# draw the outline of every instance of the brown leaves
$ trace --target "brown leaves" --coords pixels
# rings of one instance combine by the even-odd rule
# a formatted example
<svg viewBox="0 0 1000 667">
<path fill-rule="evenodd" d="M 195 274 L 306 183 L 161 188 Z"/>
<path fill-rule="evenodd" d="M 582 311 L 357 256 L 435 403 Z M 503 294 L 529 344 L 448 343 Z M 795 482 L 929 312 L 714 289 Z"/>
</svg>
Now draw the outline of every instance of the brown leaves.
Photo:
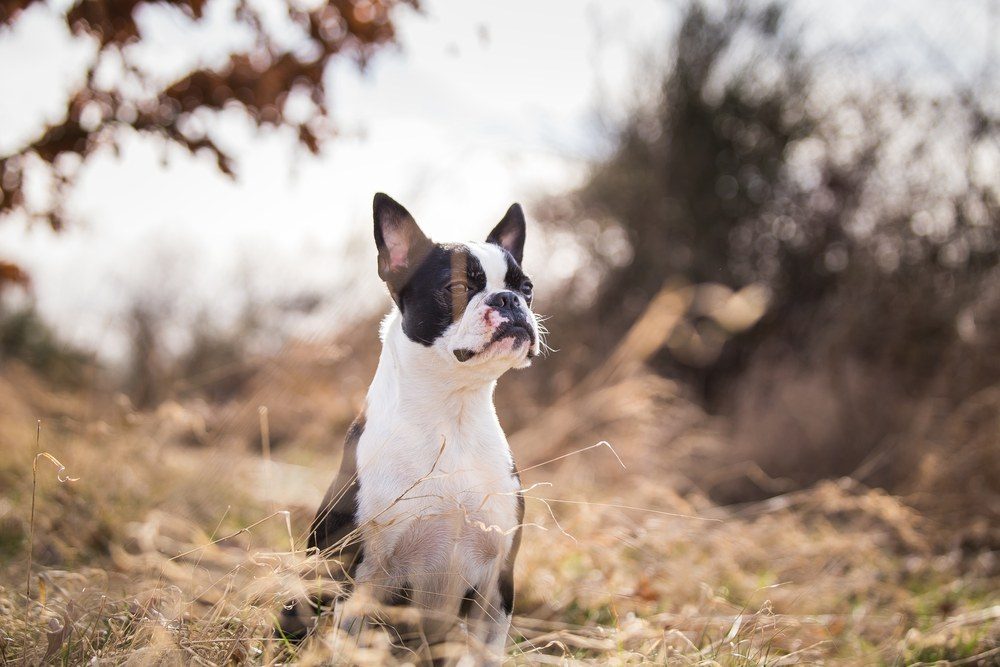
<svg viewBox="0 0 1000 667">
<path fill-rule="evenodd" d="M 329 136 L 324 76 L 327 64 L 332 57 L 351 57 L 362 67 L 376 50 L 396 39 L 391 14 L 400 3 L 416 7 L 418 0 L 335 0 L 306 11 L 290 0 L 273 0 L 283 5 L 289 18 L 301 28 L 305 47 L 289 50 L 273 41 L 267 23 L 250 3 L 239 2 L 231 20 L 250 29 L 254 35 L 251 51 L 233 53 L 227 62 L 218 68 L 198 67 L 157 92 L 143 72 L 128 62 L 126 46 L 142 40 L 135 13 L 147 0 L 91 0 L 76 3 L 65 16 L 66 24 L 74 34 L 95 37 L 99 45 L 98 59 L 91 65 L 84 85 L 67 100 L 65 120 L 45 128 L 38 137 L 11 155 L 0 158 L 0 214 L 24 208 L 23 156 L 34 154 L 51 166 L 63 154 L 76 154 L 84 158 L 100 146 L 115 143 L 117 131 L 124 127 L 161 136 L 193 152 L 204 149 L 214 154 L 220 171 L 233 175 L 232 158 L 208 135 L 193 136 L 183 130 L 186 118 L 200 109 L 220 110 L 235 103 L 259 126 L 292 125 L 302 146 L 316 154 L 324 138 Z M 125 70 L 152 94 L 139 99 L 116 88 L 98 88 L 93 72 L 105 53 L 126 58 Z M 285 103 L 292 89 L 304 89 L 316 109 L 312 118 L 293 122 L 286 116 Z M 63 223 L 59 200 L 69 180 L 57 177 L 54 181 L 54 203 L 52 211 L 34 212 L 57 228 Z M 0 26 L 12 24 L 34 0 L 0 0 Z M 201 20 L 206 0 L 165 0 L 195 22 Z"/>
<path fill-rule="evenodd" d="M 29 276 L 18 265 L 0 260 L 0 294 L 7 285 L 17 285 L 27 288 L 30 283 Z"/>
<path fill-rule="evenodd" d="M 40 0 L 0 0 L 0 24 L 5 24 L 9 23 L 19 15 L 24 10 L 36 3 Z"/>
</svg>

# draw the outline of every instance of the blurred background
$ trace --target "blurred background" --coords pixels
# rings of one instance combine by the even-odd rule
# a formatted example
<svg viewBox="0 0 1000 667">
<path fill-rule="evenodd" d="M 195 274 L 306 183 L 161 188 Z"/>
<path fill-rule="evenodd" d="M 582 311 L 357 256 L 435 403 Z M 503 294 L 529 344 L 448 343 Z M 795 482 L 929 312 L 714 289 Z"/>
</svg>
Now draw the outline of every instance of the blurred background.
<svg viewBox="0 0 1000 667">
<path fill-rule="evenodd" d="M 266 594 L 247 583 L 261 579 L 261 557 L 300 537 L 338 462 L 343 434 L 360 407 L 378 356 L 377 323 L 390 304 L 374 270 L 370 201 L 377 190 L 399 199 L 435 240 L 483 239 L 513 200 L 524 204 L 530 222 L 526 259 L 555 351 L 499 383 L 498 410 L 532 494 L 514 640 L 517 659 L 764 663 L 827 660 L 864 664 L 956 660 L 988 665 L 1000 652 L 1000 2 L 688 1 L 493 3 L 368 0 L 0 0 L 0 460 L 0 594 L 11 630 L 0 632 L 0 648 L 14 659 L 132 655 L 137 650 L 194 652 L 203 662 L 268 661 L 267 599 L 281 594 L 295 549 L 266 572 L 276 583 Z M 84 642 L 91 623 L 112 614 L 87 603 L 97 589 L 127 609 L 141 589 L 162 618 L 188 618 L 197 630 L 151 630 L 137 621 Z M 190 572 L 173 571 L 186 548 L 200 549 Z M 54 477 L 36 452 L 47 451 L 68 469 Z M 196 642 L 191 632 L 232 638 L 232 647 Z M 160 603 L 165 579 L 183 602 Z M 217 624 L 223 608 L 246 632 Z"/>
</svg>

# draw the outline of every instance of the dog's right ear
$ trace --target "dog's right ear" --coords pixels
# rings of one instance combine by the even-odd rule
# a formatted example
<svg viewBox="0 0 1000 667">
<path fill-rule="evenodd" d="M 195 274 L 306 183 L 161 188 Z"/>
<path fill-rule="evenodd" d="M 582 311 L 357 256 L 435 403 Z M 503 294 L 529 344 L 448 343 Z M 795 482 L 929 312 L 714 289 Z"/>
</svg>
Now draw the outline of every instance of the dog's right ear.
<svg viewBox="0 0 1000 667">
<path fill-rule="evenodd" d="M 420 229 L 408 211 L 400 204 L 384 193 L 377 193 L 373 200 L 374 233 L 378 254 L 378 272 L 381 279 L 387 283 L 394 298 L 431 249 L 432 243 Z"/>
</svg>

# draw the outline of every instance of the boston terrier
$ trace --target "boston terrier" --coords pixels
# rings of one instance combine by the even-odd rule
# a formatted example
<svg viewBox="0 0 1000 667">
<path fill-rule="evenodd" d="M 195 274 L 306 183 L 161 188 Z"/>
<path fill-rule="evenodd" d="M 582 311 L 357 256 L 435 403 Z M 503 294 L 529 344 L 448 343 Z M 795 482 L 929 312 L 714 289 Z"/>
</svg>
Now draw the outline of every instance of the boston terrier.
<svg viewBox="0 0 1000 667">
<path fill-rule="evenodd" d="M 395 305 L 381 326 L 382 352 L 363 410 L 348 431 L 341 466 L 312 523 L 309 545 L 352 584 L 349 599 L 337 601 L 341 628 L 401 605 L 416 612 L 416 636 L 425 651 L 459 633 L 489 662 L 503 656 L 514 599 L 513 567 L 520 540 L 524 506 L 519 476 L 492 402 L 496 381 L 507 369 L 528 367 L 543 347 L 539 325 L 531 308 L 533 284 L 521 267 L 526 224 L 521 207 L 514 203 L 484 242 L 436 243 L 428 239 L 405 208 L 382 192 L 373 197 L 374 235 L 378 253 L 378 271 Z M 285 609 L 283 624 L 291 633 L 304 605 Z"/>
</svg>

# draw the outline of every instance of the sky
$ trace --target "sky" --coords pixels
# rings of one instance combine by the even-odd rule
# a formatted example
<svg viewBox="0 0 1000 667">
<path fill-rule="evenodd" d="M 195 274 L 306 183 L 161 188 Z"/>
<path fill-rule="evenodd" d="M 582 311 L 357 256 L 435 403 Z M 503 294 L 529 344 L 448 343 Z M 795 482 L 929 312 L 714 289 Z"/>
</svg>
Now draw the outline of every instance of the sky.
<svg viewBox="0 0 1000 667">
<path fill-rule="evenodd" d="M 580 181 L 587 161 L 601 151 L 598 112 L 621 113 L 628 95 L 630 60 L 662 38 L 671 15 L 662 1 L 642 0 L 626 8 L 598 2 L 517 2 L 500 3 L 424 2 L 420 14 L 404 8 L 397 16 L 400 47 L 382 51 L 363 73 L 349 61 L 337 62 L 328 73 L 331 109 L 339 136 L 314 157 L 298 147 L 287 132 L 258 132 L 236 113 L 224 113 L 217 130 L 237 156 L 237 180 L 217 174 L 210 159 L 167 150 L 159 141 L 130 137 L 120 158 L 105 154 L 89 159 L 68 202 L 69 228 L 58 235 L 17 215 L 0 226 L 0 253 L 30 270 L 40 310 L 70 341 L 114 358 L 125 353 L 124 315 L 135 300 L 169 301 L 180 338 L 187 323 L 208 313 L 224 322 L 237 316 L 249 291 L 256 298 L 287 298 L 304 291 L 336 294 L 336 308 L 304 326 L 323 328 L 383 294 L 374 274 L 345 287 L 344 262 L 366 258 L 374 268 L 374 247 L 369 247 L 372 193 L 384 190 L 408 207 L 431 237 L 443 240 L 482 239 L 513 201 L 529 202 L 544 194 L 566 190 Z M 94 51 L 86 45 L 74 44 L 51 10 L 40 7 L 24 14 L 11 34 L 0 35 L 0 62 L 19 62 L 18 68 L 0 68 L 0 86 L 18 92 L 0 100 L 0 150 L 9 151 L 37 132 L 43 119 L 58 119 L 67 95 Z M 150 38 L 135 57 L 167 81 L 199 54 L 210 61 L 241 42 L 223 20 L 199 29 L 174 13 L 159 11 L 142 20 Z"/>
<path fill-rule="evenodd" d="M 86 163 L 66 205 L 70 226 L 59 235 L 19 214 L 0 221 L 0 256 L 21 263 L 32 275 L 39 309 L 66 339 L 115 361 L 127 353 L 126 313 L 137 301 L 156 304 L 169 314 L 166 344 L 182 349 L 193 322 L 208 318 L 223 324 L 236 320 L 247 300 L 275 301 L 306 293 L 327 297 L 326 306 L 308 318 L 287 318 L 291 333 L 317 337 L 384 298 L 374 270 L 370 207 L 373 192 L 385 191 L 406 205 L 429 235 L 439 240 L 481 239 L 514 200 L 523 202 L 531 222 L 533 201 L 571 189 L 584 179 L 588 163 L 608 151 L 609 127 L 632 106 L 645 72 L 666 53 L 678 3 L 654 0 L 619 3 L 571 0 L 483 2 L 424 0 L 420 13 L 405 8 L 396 16 L 400 47 L 381 51 L 363 73 L 347 61 L 335 62 L 328 73 L 330 106 L 338 135 L 315 157 L 296 145 L 288 131 L 255 131 L 238 112 L 225 112 L 215 121 L 218 134 L 237 156 L 237 180 L 219 174 L 208 156 L 192 157 L 153 138 L 127 137 L 121 155 L 97 154 Z M 980 67 L 998 24 L 954 10 L 952 3 L 894 1 L 878 4 L 792 3 L 813 34 L 809 43 L 818 50 L 837 42 L 878 47 L 887 34 L 901 36 L 891 56 L 930 73 L 942 57 L 963 76 Z M 39 132 L 46 119 L 57 120 L 94 50 L 71 39 L 55 13 L 64 0 L 34 7 L 0 36 L 0 62 L 17 66 L 0 68 L 0 89 L 14 92 L 0 99 L 0 152 L 10 152 Z M 195 23 L 166 8 L 148 10 L 140 20 L 146 38 L 130 56 L 166 83 L 197 61 L 218 62 L 232 49 L 246 45 L 247 37 L 224 20 L 229 0 L 215 0 L 204 23 Z M 530 230 L 525 263 L 546 267 L 535 282 L 543 289 L 575 269 L 578 258 Z M 943 21 L 956 27 L 944 33 L 933 29 Z"/>
</svg>

